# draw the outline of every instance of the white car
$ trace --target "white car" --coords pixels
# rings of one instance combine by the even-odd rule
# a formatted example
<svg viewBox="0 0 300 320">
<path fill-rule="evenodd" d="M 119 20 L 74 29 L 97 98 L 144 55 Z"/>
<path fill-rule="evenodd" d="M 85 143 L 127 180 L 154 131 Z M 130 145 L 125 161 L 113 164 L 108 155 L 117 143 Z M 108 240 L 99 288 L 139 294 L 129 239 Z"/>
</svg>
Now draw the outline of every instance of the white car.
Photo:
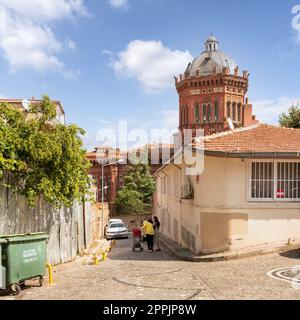
<svg viewBox="0 0 300 320">
<path fill-rule="evenodd" d="M 128 230 L 124 223 L 122 222 L 114 222 L 116 223 L 111 223 L 106 230 L 106 238 L 107 240 L 124 238 L 127 239 L 128 237 Z"/>
<path fill-rule="evenodd" d="M 120 219 L 110 219 L 108 223 L 108 226 L 113 223 L 122 223 L 124 222 Z"/>
</svg>

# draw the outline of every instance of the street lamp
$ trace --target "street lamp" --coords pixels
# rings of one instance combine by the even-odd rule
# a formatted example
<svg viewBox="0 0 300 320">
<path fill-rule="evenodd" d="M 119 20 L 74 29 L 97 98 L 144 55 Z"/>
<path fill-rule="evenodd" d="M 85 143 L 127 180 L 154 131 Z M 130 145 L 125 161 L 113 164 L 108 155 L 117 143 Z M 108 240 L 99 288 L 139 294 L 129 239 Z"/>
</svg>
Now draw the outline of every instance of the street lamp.
<svg viewBox="0 0 300 320">
<path fill-rule="evenodd" d="M 120 159 L 117 161 L 113 162 L 109 162 L 105 164 L 101 164 L 99 160 L 98 162 L 102 168 L 101 188 L 101 199 L 102 217 L 101 216 L 102 224 L 102 230 L 101 234 L 103 238 L 104 235 L 104 231 L 103 227 L 104 221 L 104 190 L 108 189 L 108 186 L 104 187 L 104 167 L 106 167 L 112 165 L 123 163 L 127 160 L 124 159 Z"/>
</svg>

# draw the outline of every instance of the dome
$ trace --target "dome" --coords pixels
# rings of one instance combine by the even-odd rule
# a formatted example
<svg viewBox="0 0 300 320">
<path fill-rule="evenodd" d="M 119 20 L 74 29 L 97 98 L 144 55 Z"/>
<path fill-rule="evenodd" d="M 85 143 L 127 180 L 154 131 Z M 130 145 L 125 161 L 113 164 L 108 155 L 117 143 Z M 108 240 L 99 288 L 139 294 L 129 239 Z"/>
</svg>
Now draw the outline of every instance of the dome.
<svg viewBox="0 0 300 320">
<path fill-rule="evenodd" d="M 232 59 L 226 54 L 219 49 L 219 44 L 216 38 L 212 35 L 206 40 L 205 44 L 206 50 L 197 58 L 193 62 L 189 64 L 186 70 L 192 76 L 196 76 L 196 72 L 199 71 L 199 75 L 202 76 L 212 74 L 216 68 L 217 73 L 222 72 L 223 68 L 228 67 L 231 74 L 234 74 L 234 70 L 237 66 L 233 59 Z"/>
</svg>

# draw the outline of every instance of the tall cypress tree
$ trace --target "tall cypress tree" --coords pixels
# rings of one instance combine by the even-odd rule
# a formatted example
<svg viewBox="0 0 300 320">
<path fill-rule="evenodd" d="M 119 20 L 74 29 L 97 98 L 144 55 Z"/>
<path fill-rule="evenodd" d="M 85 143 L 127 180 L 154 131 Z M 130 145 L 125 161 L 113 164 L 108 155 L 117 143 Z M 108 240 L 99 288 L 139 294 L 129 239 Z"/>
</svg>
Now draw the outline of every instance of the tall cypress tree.
<svg viewBox="0 0 300 320">
<path fill-rule="evenodd" d="M 116 209 L 118 213 L 137 214 L 148 213 L 151 209 L 153 193 L 155 190 L 155 181 L 150 172 L 148 164 L 136 163 L 138 164 L 130 165 L 127 175 L 124 178 L 124 185 L 117 195 L 115 203 Z"/>
</svg>

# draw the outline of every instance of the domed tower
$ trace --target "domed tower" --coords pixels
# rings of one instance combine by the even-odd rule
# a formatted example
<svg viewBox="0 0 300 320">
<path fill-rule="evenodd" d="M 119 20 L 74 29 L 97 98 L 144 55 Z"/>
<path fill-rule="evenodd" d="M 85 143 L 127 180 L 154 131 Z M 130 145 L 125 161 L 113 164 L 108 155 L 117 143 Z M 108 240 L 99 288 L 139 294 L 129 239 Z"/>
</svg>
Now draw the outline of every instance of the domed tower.
<svg viewBox="0 0 300 320">
<path fill-rule="evenodd" d="M 234 127 L 249 126 L 255 122 L 255 117 L 252 116 L 252 105 L 248 105 L 248 99 L 245 98 L 248 88 L 248 83 L 249 73 L 245 70 L 240 75 L 238 65 L 226 54 L 219 49 L 219 42 L 212 34 L 205 43 L 205 49 L 202 54 L 188 65 L 186 71 L 177 78 L 175 76 L 176 87 L 179 97 L 179 129 L 181 133 L 185 129 L 192 129 L 194 137 L 196 133 L 196 129 L 203 129 L 206 135 L 224 131 L 229 129 L 228 118 L 232 120 Z"/>
</svg>

